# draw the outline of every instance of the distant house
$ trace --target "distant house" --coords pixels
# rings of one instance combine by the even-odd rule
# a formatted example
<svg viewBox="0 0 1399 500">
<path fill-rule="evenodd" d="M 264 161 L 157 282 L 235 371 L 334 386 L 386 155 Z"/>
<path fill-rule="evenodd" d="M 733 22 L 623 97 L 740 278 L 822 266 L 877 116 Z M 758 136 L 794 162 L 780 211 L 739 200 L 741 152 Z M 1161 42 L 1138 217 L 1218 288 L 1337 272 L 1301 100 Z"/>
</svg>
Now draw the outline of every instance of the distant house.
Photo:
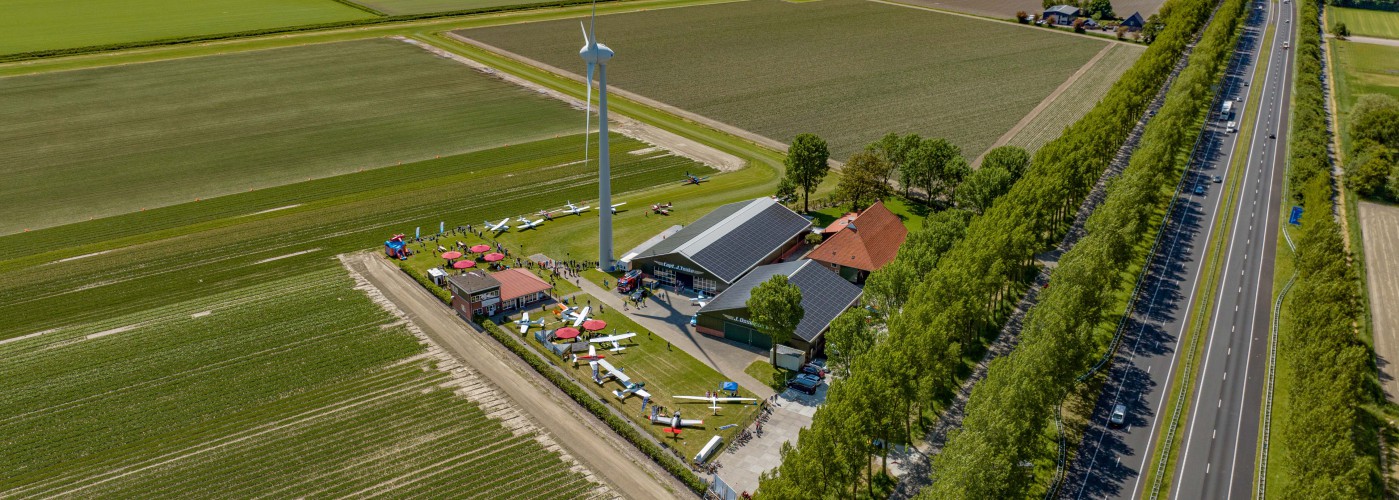
<svg viewBox="0 0 1399 500">
<path fill-rule="evenodd" d="M 1045 22 L 1062 25 L 1069 25 L 1081 15 L 1081 10 L 1076 7 L 1068 5 L 1056 5 L 1044 11 L 1041 17 Z"/>
<path fill-rule="evenodd" d="M 490 316 L 500 312 L 522 309 L 548 298 L 553 286 L 528 271 L 516 268 L 490 274 L 478 271 L 448 277 L 449 288 L 452 294 L 451 306 L 462 317 L 469 320 L 476 315 Z"/>
<path fill-rule="evenodd" d="M 1144 25 L 1144 20 L 1139 12 L 1134 12 L 1132 15 L 1123 20 L 1120 24 L 1125 27 L 1130 31 L 1140 31 Z"/>
<path fill-rule="evenodd" d="M 858 214 L 848 214 L 826 228 L 823 232 L 829 235 L 823 243 L 807 254 L 807 258 L 819 262 L 849 281 L 856 284 L 862 283 L 868 275 L 894 259 L 900 246 L 907 236 L 907 230 L 898 216 L 889 211 L 880 201 Z"/>
</svg>

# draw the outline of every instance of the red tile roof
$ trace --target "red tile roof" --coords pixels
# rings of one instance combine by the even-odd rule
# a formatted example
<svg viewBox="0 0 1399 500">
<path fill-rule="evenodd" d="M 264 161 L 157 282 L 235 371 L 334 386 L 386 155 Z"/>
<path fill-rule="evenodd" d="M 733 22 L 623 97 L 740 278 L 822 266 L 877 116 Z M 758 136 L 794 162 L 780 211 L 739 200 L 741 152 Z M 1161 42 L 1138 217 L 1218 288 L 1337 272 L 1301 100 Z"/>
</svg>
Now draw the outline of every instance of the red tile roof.
<svg viewBox="0 0 1399 500">
<path fill-rule="evenodd" d="M 880 201 L 865 210 L 836 233 L 807 255 L 810 259 L 868 271 L 876 270 L 894 259 L 898 249 L 907 236 L 907 230 L 899 218 L 885 207 Z"/>
<path fill-rule="evenodd" d="M 836 220 L 822 230 L 822 232 L 827 234 L 832 233 L 837 233 L 844 228 L 859 215 L 852 212 L 853 213 L 848 213 Z"/>
<path fill-rule="evenodd" d="M 525 296 L 532 293 L 546 291 L 552 288 L 550 284 L 528 271 L 516 268 L 494 273 L 490 275 L 501 283 L 500 295 L 502 300 L 509 300 Z"/>
</svg>

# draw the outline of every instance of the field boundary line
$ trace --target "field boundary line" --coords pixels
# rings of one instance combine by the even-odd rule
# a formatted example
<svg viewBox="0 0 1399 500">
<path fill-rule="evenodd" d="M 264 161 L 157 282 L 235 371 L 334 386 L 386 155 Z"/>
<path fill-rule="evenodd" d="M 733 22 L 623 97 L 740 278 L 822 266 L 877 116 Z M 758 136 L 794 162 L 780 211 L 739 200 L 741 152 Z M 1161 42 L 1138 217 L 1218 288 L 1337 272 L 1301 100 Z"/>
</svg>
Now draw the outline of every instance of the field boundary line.
<svg viewBox="0 0 1399 500">
<path fill-rule="evenodd" d="M 1013 126 L 988 147 L 987 151 L 978 156 L 971 164 L 973 169 L 979 168 L 986 155 L 991 150 L 1005 145 L 1044 111 L 1054 103 L 1084 75 L 1090 70 L 1116 46 L 1108 43 L 1048 95 Z"/>
</svg>

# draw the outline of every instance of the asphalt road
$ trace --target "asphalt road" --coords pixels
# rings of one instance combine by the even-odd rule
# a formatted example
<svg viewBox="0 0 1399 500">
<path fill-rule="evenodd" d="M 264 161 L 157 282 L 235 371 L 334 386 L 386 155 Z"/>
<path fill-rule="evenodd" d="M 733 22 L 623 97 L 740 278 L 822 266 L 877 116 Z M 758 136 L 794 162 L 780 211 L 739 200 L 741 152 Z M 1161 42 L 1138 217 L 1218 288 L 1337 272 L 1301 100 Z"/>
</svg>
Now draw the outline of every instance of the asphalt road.
<svg viewBox="0 0 1399 500">
<path fill-rule="evenodd" d="M 1283 144 L 1283 137 L 1267 139 L 1280 125 L 1277 119 L 1278 102 L 1285 102 L 1280 83 L 1291 79 L 1280 67 L 1291 62 L 1272 56 L 1263 72 L 1255 74 L 1256 59 L 1268 22 L 1291 29 L 1277 5 L 1286 6 L 1290 17 L 1291 5 L 1259 2 L 1250 7 L 1249 19 L 1221 91 L 1223 99 L 1234 100 L 1233 119 L 1241 122 L 1246 113 L 1257 115 L 1257 132 L 1246 138 L 1227 131 L 1217 105 L 1199 145 L 1197 158 L 1181 186 L 1182 190 L 1141 285 L 1140 298 L 1123 328 L 1122 341 L 1075 460 L 1070 466 L 1061 494 L 1073 498 L 1138 498 L 1151 486 L 1142 482 L 1155 454 L 1155 438 L 1171 416 L 1159 412 L 1177 388 L 1168 387 L 1180 358 L 1177 341 L 1192 320 L 1194 294 L 1204 266 L 1202 259 L 1224 198 L 1218 194 L 1225 186 L 1208 180 L 1213 176 L 1227 177 L 1239 140 L 1250 141 L 1248 154 L 1255 156 L 1272 150 L 1273 144 Z M 1215 307 L 1232 311 L 1235 303 L 1244 303 L 1237 288 L 1241 278 L 1257 278 L 1258 267 L 1243 266 L 1243 253 L 1256 253 L 1265 242 L 1271 246 L 1276 233 L 1264 239 L 1265 218 L 1274 213 L 1277 198 L 1267 199 L 1281 179 L 1281 167 L 1272 172 L 1251 161 L 1240 189 L 1240 217 L 1229 234 L 1229 256 L 1236 256 L 1226 269 L 1252 268 L 1251 274 L 1226 273 L 1228 287 L 1235 287 Z M 1219 387 L 1226 379 L 1218 369 L 1231 358 L 1244 363 L 1245 352 L 1233 357 L 1236 346 L 1225 345 L 1209 355 L 1223 354 L 1225 360 L 1209 364 L 1203 387 Z M 1203 459 L 1200 472 L 1188 471 L 1184 484 L 1187 498 L 1226 497 L 1229 492 L 1197 487 L 1206 478 Z M 1250 370 L 1258 372 L 1249 422 L 1251 437 L 1257 434 L 1258 393 L 1263 366 L 1260 360 Z M 1111 411 L 1118 403 L 1127 406 L 1127 419 L 1121 427 L 1108 424 Z M 1211 323 L 1209 346 L 1228 344 L 1233 335 L 1213 335 L 1219 321 Z M 1262 358 L 1268 317 L 1261 316 L 1258 346 L 1253 355 Z M 1260 109 L 1246 109 L 1251 93 L 1263 91 Z M 1271 267 L 1271 250 L 1265 260 L 1257 255 L 1248 258 L 1249 265 L 1267 261 Z M 1262 291 L 1260 303 L 1266 315 L 1269 291 Z M 1283 52 L 1279 35 L 1274 41 L 1273 56 Z M 1247 462 L 1245 475 L 1251 478 L 1252 462 Z M 1247 437 L 1249 456 L 1256 441 Z M 1203 194 L 1194 194 L 1196 185 L 1205 185 Z M 1262 283 L 1271 285 L 1270 269 Z M 1225 332 L 1240 325 L 1224 324 Z M 1217 478 L 1220 469 L 1210 464 Z M 1249 281 L 1255 289 L 1261 281 Z M 1271 182 L 1261 187 L 1264 176 Z M 1221 422 L 1231 416 L 1218 416 Z"/>
<path fill-rule="evenodd" d="M 689 491 L 632 446 L 489 336 L 471 329 L 448 308 L 405 274 L 371 252 L 347 255 L 347 265 L 365 278 L 387 298 L 407 314 L 409 318 L 442 347 L 479 372 L 553 436 L 554 440 L 612 486 L 615 492 L 632 499 L 660 499 L 692 497 Z"/>
<path fill-rule="evenodd" d="M 1287 127 L 1294 57 L 1289 45 L 1295 41 L 1295 4 L 1282 3 L 1270 19 L 1276 28 L 1264 81 L 1257 83 L 1262 93 L 1255 128 L 1250 139 L 1240 197 L 1229 240 L 1206 347 L 1174 477 L 1172 498 L 1249 498 L 1253 490 L 1270 325 L 1274 260 L 1279 229 L 1278 208 L 1283 197 L 1282 182 L 1285 171 Z"/>
</svg>

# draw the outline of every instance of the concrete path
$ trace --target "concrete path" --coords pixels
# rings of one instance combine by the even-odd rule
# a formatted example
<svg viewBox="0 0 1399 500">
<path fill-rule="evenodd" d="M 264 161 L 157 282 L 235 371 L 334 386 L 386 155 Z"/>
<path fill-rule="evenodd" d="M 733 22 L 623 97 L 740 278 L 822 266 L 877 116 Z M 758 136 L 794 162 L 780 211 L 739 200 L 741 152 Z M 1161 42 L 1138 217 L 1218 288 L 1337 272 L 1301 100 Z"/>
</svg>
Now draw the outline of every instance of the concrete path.
<svg viewBox="0 0 1399 500">
<path fill-rule="evenodd" d="M 664 338 L 674 345 L 752 392 L 759 398 L 768 398 L 776 393 L 771 388 L 744 372 L 745 368 L 753 362 L 764 358 L 768 354 L 765 350 L 700 334 L 689 326 L 689 319 L 700 308 L 690 304 L 689 300 L 675 293 L 663 292 L 669 299 L 654 297 L 647 300 L 647 308 L 623 310 L 624 298 L 612 291 L 606 290 L 585 278 L 581 278 L 578 283 L 582 291 L 603 302 L 609 308 L 622 312 L 639 325 Z"/>
<path fill-rule="evenodd" d="M 824 403 L 830 385 L 824 383 L 813 396 L 789 389 L 777 397 L 773 403 L 773 411 L 764 425 L 761 438 L 755 435 L 747 444 L 730 448 L 716 460 L 721 466 L 718 475 L 728 486 L 738 492 L 756 492 L 761 474 L 782 464 L 780 452 L 783 443 L 790 442 L 795 446 L 800 430 L 810 426 L 818 406 Z"/>
<path fill-rule="evenodd" d="M 459 319 L 452 311 L 405 274 L 371 252 L 342 256 L 347 267 L 361 274 L 389 300 L 405 312 L 412 321 L 440 345 L 496 385 L 510 400 L 552 434 L 555 440 L 626 497 L 636 499 L 681 498 L 692 497 L 686 488 L 527 365 L 493 339 Z"/>
<path fill-rule="evenodd" d="M 1360 36 L 1348 36 L 1342 40 L 1344 41 L 1380 45 L 1399 47 L 1399 39 L 1393 39 L 1372 37 Z M 1332 39 L 1337 38 L 1331 34 L 1327 34 L 1325 38 Z"/>
</svg>

